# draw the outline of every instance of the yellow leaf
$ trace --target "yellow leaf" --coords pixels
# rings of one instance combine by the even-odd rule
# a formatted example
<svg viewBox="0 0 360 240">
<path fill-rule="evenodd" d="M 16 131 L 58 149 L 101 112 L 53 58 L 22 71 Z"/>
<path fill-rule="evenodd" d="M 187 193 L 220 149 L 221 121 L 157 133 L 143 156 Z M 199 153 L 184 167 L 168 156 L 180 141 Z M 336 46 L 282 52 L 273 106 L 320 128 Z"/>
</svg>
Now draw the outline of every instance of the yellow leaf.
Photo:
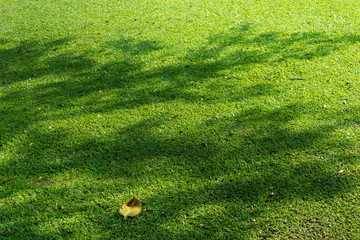
<svg viewBox="0 0 360 240">
<path fill-rule="evenodd" d="M 119 211 L 120 214 L 124 216 L 125 220 L 128 216 L 133 217 L 134 217 L 140 213 L 142 208 L 141 202 L 134 197 L 134 198 L 127 202 L 128 203 L 123 204 Z"/>
</svg>

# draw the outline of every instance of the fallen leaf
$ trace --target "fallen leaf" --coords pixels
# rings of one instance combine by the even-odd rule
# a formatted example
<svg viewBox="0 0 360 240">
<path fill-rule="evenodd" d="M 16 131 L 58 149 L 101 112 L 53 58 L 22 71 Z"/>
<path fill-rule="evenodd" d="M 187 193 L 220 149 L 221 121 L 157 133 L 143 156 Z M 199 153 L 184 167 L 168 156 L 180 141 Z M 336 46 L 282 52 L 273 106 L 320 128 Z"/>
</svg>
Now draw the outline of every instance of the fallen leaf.
<svg viewBox="0 0 360 240">
<path fill-rule="evenodd" d="M 133 217 L 134 217 L 140 213 L 142 208 L 141 202 L 134 197 L 134 198 L 127 202 L 128 203 L 123 204 L 119 211 L 120 214 L 124 216 L 125 220 L 128 216 Z"/>
</svg>

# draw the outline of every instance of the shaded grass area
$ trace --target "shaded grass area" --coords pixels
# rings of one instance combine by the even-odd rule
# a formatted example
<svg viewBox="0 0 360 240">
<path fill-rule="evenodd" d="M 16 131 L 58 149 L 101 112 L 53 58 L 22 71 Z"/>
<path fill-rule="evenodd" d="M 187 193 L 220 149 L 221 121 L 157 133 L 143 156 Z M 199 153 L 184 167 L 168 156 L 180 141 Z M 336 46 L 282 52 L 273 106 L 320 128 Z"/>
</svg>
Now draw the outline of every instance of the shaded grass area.
<svg viewBox="0 0 360 240">
<path fill-rule="evenodd" d="M 252 23 L 259 20 L 229 22 L 225 30 L 197 30 L 207 36 L 198 42 L 164 40 L 163 35 L 157 36 L 150 9 L 144 17 L 123 15 L 127 22 L 150 21 L 133 28 L 150 30 L 144 37 L 136 32 L 111 30 L 111 38 L 89 23 L 76 34 L 61 34 L 52 26 L 55 36 L 45 39 L 38 36 L 27 38 L 16 32 L 1 39 L 0 94 L 0 143 L 1 237 L 13 239 L 45 239 L 74 238 L 107 239 L 157 239 L 161 238 L 190 239 L 330 238 L 359 238 L 359 149 L 358 50 L 360 37 L 357 32 L 331 33 L 314 28 L 302 31 L 279 30 L 269 23 L 265 27 Z M 144 203 L 143 213 L 134 219 L 124 220 L 116 211 L 134 195 Z M 196 15 L 206 25 L 199 3 L 195 3 Z M 105 14 L 101 22 L 109 25 L 113 22 Z M 105 1 L 102 8 L 106 10 L 113 4 Z M 183 33 L 182 38 L 191 37 L 193 33 Z M 157 7 L 165 5 L 155 4 L 152 10 L 157 13 Z M 188 16 L 180 16 L 182 20 L 190 21 Z"/>
</svg>

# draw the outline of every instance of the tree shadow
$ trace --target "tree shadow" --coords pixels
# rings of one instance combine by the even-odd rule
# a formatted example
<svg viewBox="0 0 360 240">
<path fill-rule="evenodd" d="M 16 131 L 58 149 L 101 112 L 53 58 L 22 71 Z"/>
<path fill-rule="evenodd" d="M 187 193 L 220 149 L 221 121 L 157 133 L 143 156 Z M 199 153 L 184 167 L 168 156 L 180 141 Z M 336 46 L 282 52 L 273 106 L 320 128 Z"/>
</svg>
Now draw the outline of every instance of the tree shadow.
<svg viewBox="0 0 360 240">
<path fill-rule="evenodd" d="M 254 67 L 258 64 L 272 64 L 283 61 L 294 60 L 310 60 L 325 56 L 359 42 L 360 37 L 355 35 L 331 36 L 324 33 L 310 32 L 287 34 L 279 32 L 271 32 L 255 34 L 251 24 L 245 23 L 225 32 L 209 37 L 203 45 L 197 49 L 187 51 L 175 57 L 180 60 L 173 61 L 167 60 L 169 53 L 165 51 L 156 55 L 156 59 L 164 59 L 165 63 L 157 67 L 146 67 L 146 62 L 141 56 L 164 50 L 165 46 L 153 40 L 138 41 L 121 37 L 116 41 L 110 41 L 100 53 L 106 51 L 111 56 L 121 56 L 102 64 L 97 64 L 91 58 L 99 52 L 94 51 L 76 55 L 70 52 L 58 54 L 52 53 L 72 42 L 70 38 L 46 42 L 40 45 L 36 42 L 24 42 L 15 47 L 1 51 L 0 55 L 5 60 L 1 67 L 2 79 L 8 79 L 2 83 L 4 85 L 27 79 L 34 81 L 42 76 L 53 74 L 69 76 L 66 81 L 59 81 L 36 85 L 32 89 L 35 93 L 32 99 L 37 106 L 43 104 L 43 99 L 48 97 L 62 95 L 66 92 L 71 100 L 83 99 L 89 96 L 91 102 L 96 100 L 96 104 L 101 105 L 98 111 L 108 112 L 110 109 L 133 108 L 140 105 L 152 104 L 156 101 L 165 102 L 181 99 L 191 102 L 206 98 L 208 94 L 199 94 L 192 90 L 206 83 L 210 85 L 212 92 L 210 101 L 224 101 L 223 94 L 217 94 L 219 87 L 217 82 L 209 83 L 211 78 L 232 77 L 229 71 L 242 71 Z M 95 99 L 90 97 L 94 91 L 117 90 L 110 103 Z M 11 96 L 2 97 L 3 102 L 11 100 L 24 93 L 16 90 L 11 92 Z M 236 97 L 227 96 L 226 101 L 237 101 Z M 125 94 L 132 97 L 123 97 Z M 242 79 L 236 79 L 241 83 Z"/>
<path fill-rule="evenodd" d="M 45 124 L 54 120 L 69 120 L 86 115 L 108 113 L 118 110 L 131 110 L 157 103 L 170 103 L 180 99 L 187 103 L 201 102 L 210 106 L 214 103 L 237 102 L 276 94 L 275 87 L 272 83 L 242 84 L 243 79 L 236 79 L 239 87 L 234 90 L 234 85 L 210 80 L 227 76 L 230 71 L 245 71 L 259 64 L 272 64 L 290 60 L 304 61 L 326 56 L 360 40 L 358 36 L 332 37 L 322 33 L 306 33 L 287 34 L 276 32 L 257 34 L 253 33 L 251 24 L 245 24 L 223 33 L 210 37 L 204 45 L 194 50 L 189 50 L 176 57 L 178 61 L 169 61 L 157 67 L 147 65 L 144 56 L 155 52 L 165 60 L 168 56 L 162 43 L 120 38 L 107 44 L 106 49 L 115 58 L 99 65 L 92 57 L 97 51 L 74 55 L 71 51 L 52 54 L 72 40 L 68 39 L 47 42 L 39 46 L 36 42 L 24 42 L 13 48 L 0 51 L 0 55 L 5 61 L 0 70 L 5 80 L 3 89 L 10 85 L 0 96 L 0 100 L 10 104 L 1 108 L 0 126 L 1 148 L 11 151 L 13 144 L 18 144 L 14 151 L 0 166 L 0 172 L 4 173 L 0 186 L 4 189 L 2 197 L 9 198 L 30 187 L 22 182 L 29 177 L 40 177 L 44 174 L 51 178 L 70 171 L 87 172 L 89 178 L 122 179 L 125 184 L 115 187 L 118 192 L 125 186 L 129 189 L 142 185 L 150 191 L 144 203 L 146 207 L 142 219 L 134 220 L 155 227 L 157 236 L 165 238 L 173 234 L 180 238 L 209 237 L 217 225 L 231 218 L 240 224 L 245 233 L 251 232 L 253 226 L 244 224 L 265 211 L 265 207 L 236 209 L 227 215 L 221 213 L 226 210 L 213 211 L 220 216 L 206 229 L 199 231 L 197 226 L 190 226 L 188 230 L 166 229 L 162 226 L 169 222 L 181 225 L 185 214 L 191 219 L 196 217 L 193 212 L 200 207 L 239 205 L 267 205 L 300 199 L 329 199 L 339 196 L 355 187 L 356 180 L 331 171 L 337 159 L 345 159 L 341 154 L 329 158 L 324 151 L 313 150 L 313 146 L 321 146 L 342 124 L 324 124 L 307 129 L 288 127 L 291 121 L 301 116 L 300 110 L 312 107 L 300 102 L 286 105 L 277 109 L 268 110 L 252 106 L 231 117 L 225 116 L 209 116 L 188 131 L 180 127 L 167 136 L 160 131 L 170 132 L 166 127 L 186 121 L 185 116 L 173 116 L 169 114 L 137 121 L 120 127 L 109 135 L 95 135 L 73 140 L 71 126 L 56 129 Z M 109 227 L 116 223 L 134 232 L 138 231 L 137 226 L 124 222 L 119 223 L 119 215 L 108 214 L 103 231 L 112 234 L 119 229 Z M 20 216 L 24 208 L 29 210 L 32 206 L 25 201 L 14 209 L 7 208 L 3 213 L 2 220 L 6 221 L 12 216 Z M 19 89 L 10 87 L 19 83 L 38 80 L 53 75 L 64 77 L 57 81 L 48 81 Z M 163 192 L 158 189 L 151 191 L 151 181 L 170 181 L 180 187 L 168 188 Z M 26 219 L 17 218 L 8 235 L 16 234 L 27 224 Z M 213 90 L 210 97 L 192 90 L 207 83 Z M 41 186 L 39 191 L 53 191 L 52 195 L 68 191 L 66 187 L 60 190 Z M 111 98 L 101 99 L 101 92 L 115 91 Z M 82 206 L 68 213 L 87 212 Z M 50 215 L 55 219 L 63 209 L 59 208 Z M 298 155 L 302 155 L 303 162 L 292 161 Z M 10 181 L 12 175 L 23 177 Z M 225 85 L 221 92 L 218 85 Z M 65 231 L 65 235 L 71 233 L 71 229 Z M 348 120 L 347 124 L 356 124 Z M 232 237 L 231 228 L 228 237 Z"/>
<path fill-rule="evenodd" d="M 50 41 L 44 43 L 35 41 L 26 41 L 18 43 L 7 40 L 7 41 L 0 44 L 3 45 L 6 43 L 11 43 L 12 47 L 0 50 L 0 58 L 2 59 L 2 63 L 0 67 L 0 78 L 3 80 L 2 85 L 7 85 L 12 84 L 29 79 L 43 77 L 41 76 L 57 73 L 61 73 L 64 71 L 72 71 L 76 69 L 76 65 L 83 61 L 87 63 L 87 67 L 91 67 L 90 61 L 73 54 L 67 54 L 54 57 L 56 58 L 49 57 L 60 48 L 66 46 L 71 40 L 71 38 L 64 38 L 56 40 Z"/>
<path fill-rule="evenodd" d="M 107 43 L 107 47 L 111 49 L 113 51 L 117 53 L 124 53 L 133 56 L 144 54 L 146 54 L 154 51 L 158 51 L 164 48 L 164 46 L 163 46 L 156 41 L 147 40 L 138 42 L 134 39 L 122 37 L 121 37 L 115 41 L 111 41 Z"/>
<path fill-rule="evenodd" d="M 218 225 L 230 218 L 243 225 L 244 234 L 250 234 L 254 227 L 249 224 L 253 219 L 266 212 L 266 207 L 300 199 L 309 201 L 335 198 L 343 195 L 357 186 L 357 180 L 333 171 L 339 160 L 347 159 L 341 154 L 329 157 L 325 151 L 314 151 L 314 146 L 323 144 L 340 125 L 317 126 L 307 131 L 295 131 L 283 127 L 297 116 L 295 110 L 305 106 L 292 105 L 272 112 L 266 111 L 259 115 L 257 110 L 250 110 L 233 117 L 212 119 L 201 123 L 196 127 L 197 131 L 185 131 L 180 128 L 176 135 L 165 137 L 156 133 L 164 124 L 164 119 L 147 119 L 119 129 L 114 141 L 105 136 L 100 139 L 92 138 L 72 146 L 61 129 L 42 129 L 30 134 L 27 142 L 33 143 L 27 150 L 21 149 L 26 154 L 0 168 L 1 172 L 15 173 L 15 175 L 40 177 L 44 174 L 51 178 L 73 170 L 77 172 L 87 171 L 90 179 L 122 179 L 123 184 L 116 186 L 98 186 L 93 188 L 93 193 L 98 193 L 109 187 L 116 193 L 142 185 L 148 192 L 147 198 L 143 200 L 145 208 L 141 219 L 134 225 L 122 221 L 120 216 L 115 213 L 121 202 L 114 202 L 110 209 L 102 204 L 95 206 L 99 210 L 95 215 L 104 217 L 103 210 L 107 221 L 97 220 L 108 234 L 118 234 L 118 228 L 126 226 L 128 230 L 121 236 L 130 237 L 130 232 L 136 232 L 138 225 L 151 226 L 157 230 L 157 236 L 165 237 L 169 234 L 182 238 L 198 238 L 209 237 Z M 197 222 L 196 219 L 206 219 L 206 213 L 196 214 L 197 210 L 213 206 L 225 206 L 223 209 L 208 213 L 219 216 L 200 232 L 197 225 L 193 231 L 191 221 Z M 54 189 L 48 183 L 55 180 L 43 179 L 48 195 L 57 194 L 70 194 L 71 189 L 65 187 Z M 3 217 L 20 214 L 13 213 L 33 206 L 25 200 L 30 197 L 24 195 L 25 201 L 10 212 L 4 210 Z M 152 189 L 153 182 L 167 182 L 170 178 L 175 186 L 169 189 Z M 181 225 L 185 220 L 190 230 L 167 229 L 162 226 L 171 223 Z M 71 208 L 71 214 L 89 212 L 81 205 Z M 13 232 L 27 224 L 27 220 L 18 220 L 18 223 L 11 228 Z M 76 231 L 70 224 L 60 230 L 65 235 Z M 54 209 L 50 215 L 55 218 L 63 209 L 54 205 L 50 207 Z M 87 200 L 102 199 L 85 193 L 75 195 L 79 198 L 86 196 Z M 9 191 L 2 197 L 9 198 L 17 194 L 13 191 Z M 231 205 L 244 206 L 228 212 Z M 299 154 L 303 155 L 301 162 L 293 161 Z M 236 234 L 230 226 L 228 237 Z M 170 167 L 167 158 L 172 158 Z M 251 205 L 258 206 L 250 211 Z M 261 126 L 257 129 L 253 129 L 254 125 Z M 165 125 L 172 125 L 169 120 Z M 211 127 L 212 131 L 205 130 Z"/>
</svg>

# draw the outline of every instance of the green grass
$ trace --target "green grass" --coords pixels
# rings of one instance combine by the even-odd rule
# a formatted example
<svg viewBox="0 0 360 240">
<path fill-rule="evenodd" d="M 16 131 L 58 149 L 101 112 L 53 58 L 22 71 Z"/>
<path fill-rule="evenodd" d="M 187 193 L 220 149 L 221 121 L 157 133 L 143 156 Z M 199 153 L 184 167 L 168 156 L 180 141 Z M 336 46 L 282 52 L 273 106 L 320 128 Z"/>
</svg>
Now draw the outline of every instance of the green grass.
<svg viewBox="0 0 360 240">
<path fill-rule="evenodd" d="M 30 1 L 2 0 L 0 7 L 0 239 L 360 239 L 360 99 L 360 34 L 359 1 L 351 0 L 287 0 L 267 1 L 191 0 L 175 1 L 142 0 L 124 1 L 120 0 Z M 143 211 L 136 218 L 124 220 L 117 210 L 134 195 L 143 202 Z"/>
</svg>

